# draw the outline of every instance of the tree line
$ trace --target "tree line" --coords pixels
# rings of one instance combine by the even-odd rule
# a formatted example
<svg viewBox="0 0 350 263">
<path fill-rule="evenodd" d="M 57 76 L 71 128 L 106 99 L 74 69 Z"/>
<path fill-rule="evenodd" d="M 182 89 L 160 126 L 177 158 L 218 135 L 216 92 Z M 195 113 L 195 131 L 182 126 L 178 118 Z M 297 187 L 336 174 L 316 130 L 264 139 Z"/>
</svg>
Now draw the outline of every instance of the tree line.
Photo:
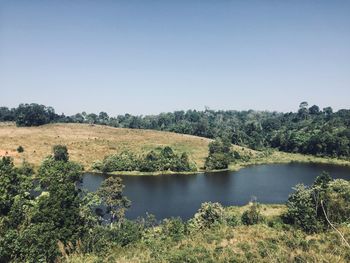
<svg viewBox="0 0 350 263">
<path fill-rule="evenodd" d="M 0 121 L 16 121 L 17 126 L 35 126 L 53 122 L 72 123 L 85 123 L 105 125 L 124 128 L 161 130 L 210 138 L 227 138 L 231 143 L 259 150 L 267 148 L 274 148 L 282 151 L 317 155 L 319 156 L 350 157 L 350 109 L 341 109 L 336 112 L 330 107 L 326 107 L 321 110 L 317 105 L 308 106 L 308 102 L 301 102 L 296 112 L 290 112 L 286 113 L 248 110 L 248 111 L 221 110 L 217 111 L 209 109 L 202 111 L 192 110 L 163 113 L 156 115 L 136 116 L 127 114 L 110 117 L 105 111 L 98 114 L 84 112 L 69 116 L 56 114 L 53 108 L 35 104 L 22 104 L 17 108 L 11 109 L 0 107 Z"/>
<path fill-rule="evenodd" d="M 152 172 L 162 171 L 183 172 L 192 172 L 198 170 L 195 164 L 190 162 L 188 155 L 185 151 L 180 155 L 174 152 L 172 148 L 168 146 L 165 147 L 151 151 L 141 156 L 138 156 L 131 152 L 126 151 L 119 154 L 115 154 L 106 156 L 102 161 L 95 161 L 92 166 L 93 169 L 99 172 L 106 173 L 121 171 L 129 171 Z"/>
</svg>

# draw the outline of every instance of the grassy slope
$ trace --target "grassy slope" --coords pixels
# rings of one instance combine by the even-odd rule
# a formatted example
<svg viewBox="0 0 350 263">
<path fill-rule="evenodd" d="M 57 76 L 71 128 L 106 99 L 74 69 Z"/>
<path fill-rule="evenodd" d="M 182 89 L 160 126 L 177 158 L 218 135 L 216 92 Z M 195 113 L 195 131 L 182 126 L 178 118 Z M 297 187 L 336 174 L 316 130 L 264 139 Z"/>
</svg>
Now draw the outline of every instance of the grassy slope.
<svg viewBox="0 0 350 263">
<path fill-rule="evenodd" d="M 328 231 L 317 234 L 308 234 L 287 225 L 273 225 L 266 223 L 250 226 L 241 225 L 233 227 L 224 224 L 218 227 L 193 233 L 176 242 L 157 236 L 157 229 L 151 230 L 149 237 L 144 240 L 123 248 L 114 246 L 110 251 L 101 255 L 85 255 L 77 253 L 67 257 L 67 262 L 83 263 L 102 262 L 185 262 L 227 262 L 296 262 L 348 262 L 350 254 L 347 248 L 342 242 L 338 234 L 334 231 Z M 267 222 L 276 222 L 276 217 L 282 214 L 286 207 L 282 205 L 262 205 L 262 213 L 267 218 Z M 249 206 L 242 207 L 231 207 L 225 208 L 240 216 Z M 348 241 L 350 238 L 350 227 L 343 226 L 339 228 Z"/>
<path fill-rule="evenodd" d="M 13 157 L 17 164 L 21 162 L 23 158 L 37 166 L 39 165 L 44 157 L 51 154 L 52 146 L 56 144 L 62 144 L 67 145 L 71 160 L 81 163 L 88 169 L 95 160 L 103 159 L 107 155 L 126 150 L 141 154 L 157 147 L 170 146 L 176 151 L 188 153 L 192 161 L 196 162 L 198 167 L 202 167 L 207 153 L 209 139 L 192 136 L 159 131 L 115 128 L 97 125 L 92 126 L 87 124 L 53 124 L 36 127 L 31 127 L 19 128 L 12 124 L 0 125 L 0 155 L 8 154 Z M 20 154 L 15 151 L 19 145 L 23 146 L 25 151 Z"/>
<path fill-rule="evenodd" d="M 38 167 L 45 156 L 51 154 L 52 145 L 61 144 L 67 145 L 70 155 L 71 160 L 81 163 L 88 171 L 94 161 L 103 159 L 107 155 L 127 150 L 140 154 L 147 152 L 158 147 L 171 146 L 176 152 L 187 152 L 191 160 L 195 162 L 198 168 L 203 167 L 204 161 L 207 155 L 210 139 L 193 136 L 160 131 L 133 129 L 115 128 L 106 126 L 96 125 L 92 126 L 87 124 L 53 124 L 36 127 L 17 127 L 12 123 L 0 123 L 0 156 L 9 155 L 13 157 L 16 164 L 20 164 L 24 159 Z M 247 165 L 267 163 L 287 163 L 292 161 L 307 162 L 316 162 L 331 163 L 349 165 L 350 161 L 322 158 L 298 154 L 294 154 L 279 152 L 273 152 L 270 154 L 259 152 L 237 146 L 233 146 L 234 150 L 238 151 L 242 154 L 248 154 L 253 157 L 248 162 L 229 165 L 231 170 L 237 170 Z M 23 146 L 25 151 L 19 155 L 16 150 L 19 145 Z"/>
</svg>

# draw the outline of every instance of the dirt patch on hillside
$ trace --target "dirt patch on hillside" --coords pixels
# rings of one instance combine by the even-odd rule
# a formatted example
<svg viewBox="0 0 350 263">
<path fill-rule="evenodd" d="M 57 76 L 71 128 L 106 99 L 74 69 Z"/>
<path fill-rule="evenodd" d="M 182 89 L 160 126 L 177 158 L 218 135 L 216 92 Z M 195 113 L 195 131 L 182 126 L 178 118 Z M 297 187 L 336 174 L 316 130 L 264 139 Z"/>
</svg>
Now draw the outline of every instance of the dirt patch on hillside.
<svg viewBox="0 0 350 263">
<path fill-rule="evenodd" d="M 19 156 L 17 151 L 10 150 L 6 150 L 0 149 L 0 156 L 6 156 L 13 157 L 17 157 Z"/>
</svg>

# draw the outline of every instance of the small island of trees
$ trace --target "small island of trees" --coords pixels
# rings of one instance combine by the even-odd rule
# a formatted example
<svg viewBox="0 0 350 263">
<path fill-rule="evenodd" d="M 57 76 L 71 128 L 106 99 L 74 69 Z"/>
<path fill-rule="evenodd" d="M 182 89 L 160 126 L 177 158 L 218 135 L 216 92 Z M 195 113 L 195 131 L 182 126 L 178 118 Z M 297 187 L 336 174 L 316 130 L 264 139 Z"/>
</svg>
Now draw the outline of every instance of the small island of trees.
<svg viewBox="0 0 350 263">
<path fill-rule="evenodd" d="M 119 154 L 110 155 L 105 157 L 102 161 L 97 161 L 91 166 L 95 170 L 104 173 L 108 173 L 120 171 L 129 171 L 152 172 L 164 171 L 181 172 L 193 172 L 197 170 L 196 164 L 190 162 L 188 154 L 184 152 L 180 155 L 176 154 L 171 147 L 167 146 L 166 147 L 158 149 L 158 151 L 153 150 L 142 156 L 138 156 L 130 152 L 125 151 Z"/>
</svg>

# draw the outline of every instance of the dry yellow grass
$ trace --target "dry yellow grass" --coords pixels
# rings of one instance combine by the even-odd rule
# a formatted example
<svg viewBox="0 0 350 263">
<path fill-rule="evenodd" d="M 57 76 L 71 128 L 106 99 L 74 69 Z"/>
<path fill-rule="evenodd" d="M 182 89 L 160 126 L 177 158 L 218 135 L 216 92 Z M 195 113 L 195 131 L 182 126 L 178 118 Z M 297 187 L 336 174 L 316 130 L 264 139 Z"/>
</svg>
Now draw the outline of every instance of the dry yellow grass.
<svg viewBox="0 0 350 263">
<path fill-rule="evenodd" d="M 195 162 L 198 167 L 202 167 L 208 150 L 209 139 L 192 136 L 159 131 L 116 128 L 97 125 L 92 126 L 87 124 L 51 124 L 38 127 L 17 127 L 10 122 L 5 125 L 0 125 L 0 155 L 8 155 L 13 157 L 16 164 L 22 163 L 23 159 L 36 166 L 40 165 L 41 161 L 52 152 L 52 146 L 56 144 L 63 144 L 67 146 L 70 154 L 70 159 L 83 164 L 86 169 L 90 169 L 91 164 L 96 160 L 102 159 L 107 155 L 127 150 L 140 154 L 158 147 L 171 146 L 176 152 L 187 152 L 191 160 Z M 24 148 L 24 152 L 19 154 L 16 150 L 20 145 Z"/>
<path fill-rule="evenodd" d="M 58 144 L 65 144 L 68 148 L 71 160 L 81 163 L 88 171 L 94 161 L 101 160 L 108 155 L 128 150 L 138 154 L 142 154 L 158 147 L 170 146 L 177 152 L 187 152 L 191 160 L 196 163 L 197 167 L 201 170 L 208 153 L 208 146 L 210 139 L 194 136 L 161 131 L 134 129 L 116 128 L 98 125 L 80 124 L 52 124 L 36 127 L 17 127 L 12 123 L 0 123 L 0 156 L 10 156 L 14 158 L 15 164 L 20 164 L 24 159 L 38 167 L 43 159 L 52 152 L 52 146 Z M 250 160 L 246 162 L 231 163 L 229 170 L 238 170 L 247 166 L 252 165 L 274 163 L 304 162 L 325 163 L 329 163 L 341 165 L 350 165 L 350 161 L 328 158 L 324 158 L 305 155 L 272 151 L 269 155 L 263 152 L 255 151 L 248 148 L 233 145 L 232 148 L 242 154 L 251 156 Z M 23 153 L 18 153 L 16 150 L 20 145 L 25 148 Z"/>
</svg>

